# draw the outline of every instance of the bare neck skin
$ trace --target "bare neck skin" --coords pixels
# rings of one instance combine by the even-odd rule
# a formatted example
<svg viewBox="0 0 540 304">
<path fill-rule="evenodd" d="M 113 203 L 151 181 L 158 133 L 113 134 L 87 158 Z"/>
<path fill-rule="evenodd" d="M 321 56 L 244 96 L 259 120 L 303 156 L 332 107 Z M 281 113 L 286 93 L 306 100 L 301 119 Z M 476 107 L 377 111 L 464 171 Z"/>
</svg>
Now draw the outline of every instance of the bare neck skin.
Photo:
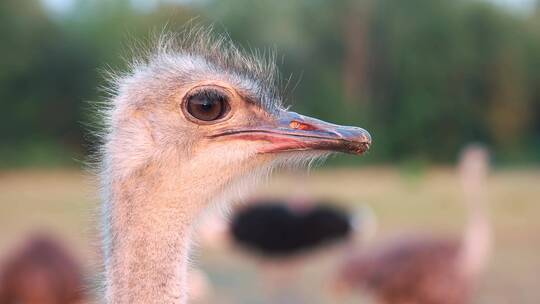
<svg viewBox="0 0 540 304">
<path fill-rule="evenodd" d="M 107 254 L 107 270 L 108 284 L 106 293 L 107 303 L 184 303 L 186 296 L 183 292 L 185 283 L 186 262 L 189 250 L 190 227 L 193 210 L 182 211 L 172 206 L 180 202 L 184 203 L 187 198 L 184 193 L 161 193 L 162 189 L 167 187 L 166 182 L 159 170 L 150 170 L 154 172 L 144 172 L 140 175 L 127 178 L 123 180 L 113 181 L 112 186 L 111 200 L 108 204 L 110 214 L 109 233 L 111 237 Z M 193 200 L 198 196 L 194 195 L 189 198 Z"/>
<path fill-rule="evenodd" d="M 194 169 L 189 163 L 183 166 L 168 161 L 166 165 L 150 165 L 128 175 L 111 179 L 108 199 L 105 203 L 105 230 L 106 244 L 105 248 L 107 285 L 106 290 L 106 302 L 116 304 L 133 303 L 187 303 L 187 291 L 186 276 L 193 224 L 203 209 L 223 194 L 223 189 L 231 186 L 231 179 L 224 180 L 223 176 L 235 177 L 235 173 L 218 175 Z M 216 169 L 212 165 L 206 167 Z"/>
<path fill-rule="evenodd" d="M 488 160 L 480 157 L 476 155 L 475 162 L 467 166 L 462 165 L 462 184 L 466 206 L 468 210 L 468 218 L 464 233 L 461 259 L 460 260 L 463 272 L 469 277 L 474 277 L 481 273 L 485 268 L 489 257 L 492 244 L 492 229 L 489 217 L 489 211 L 488 200 L 486 190 L 486 182 L 488 171 Z"/>
</svg>

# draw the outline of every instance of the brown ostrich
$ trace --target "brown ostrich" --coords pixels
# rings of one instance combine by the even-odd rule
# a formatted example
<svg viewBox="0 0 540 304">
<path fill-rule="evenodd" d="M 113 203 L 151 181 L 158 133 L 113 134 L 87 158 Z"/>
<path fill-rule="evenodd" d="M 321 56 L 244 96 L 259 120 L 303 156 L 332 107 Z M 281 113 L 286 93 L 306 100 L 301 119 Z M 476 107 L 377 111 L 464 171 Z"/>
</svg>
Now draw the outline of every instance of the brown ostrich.
<svg viewBox="0 0 540 304">
<path fill-rule="evenodd" d="M 13 253 L 7 258 L 0 271 L 0 304 L 81 304 L 86 302 L 82 269 L 76 260 L 68 253 L 66 249 L 53 238 L 46 235 L 35 235 L 26 242 L 23 247 Z"/>
<path fill-rule="evenodd" d="M 373 297 L 380 304 L 459 304 L 470 303 L 475 281 L 486 265 L 491 245 L 491 231 L 486 212 L 485 179 L 488 169 L 488 152 L 483 148 L 477 145 L 466 148 L 462 154 L 459 168 L 466 204 L 469 209 L 468 223 L 461 238 L 450 238 L 420 235 L 389 241 L 378 247 L 362 250 L 345 261 L 341 269 L 336 285 L 339 290 L 357 288 Z"/>
<path fill-rule="evenodd" d="M 104 113 L 108 127 L 103 137 L 101 171 L 103 206 L 103 225 L 105 268 L 105 299 L 107 303 L 122 304 L 162 304 L 187 303 L 187 272 L 193 229 L 204 210 L 217 203 L 230 201 L 250 185 L 249 181 L 257 180 L 267 175 L 272 168 L 291 163 L 304 163 L 332 152 L 342 152 L 361 154 L 369 148 L 371 141 L 369 134 L 362 128 L 339 126 L 291 112 L 282 107 L 275 81 L 275 68 L 273 63 L 241 52 L 224 38 L 212 39 L 209 31 L 199 30 L 182 35 L 179 39 L 163 37 L 156 49 L 143 59 L 135 60 L 130 71 L 115 78 L 115 87 L 110 106 Z"/>
</svg>

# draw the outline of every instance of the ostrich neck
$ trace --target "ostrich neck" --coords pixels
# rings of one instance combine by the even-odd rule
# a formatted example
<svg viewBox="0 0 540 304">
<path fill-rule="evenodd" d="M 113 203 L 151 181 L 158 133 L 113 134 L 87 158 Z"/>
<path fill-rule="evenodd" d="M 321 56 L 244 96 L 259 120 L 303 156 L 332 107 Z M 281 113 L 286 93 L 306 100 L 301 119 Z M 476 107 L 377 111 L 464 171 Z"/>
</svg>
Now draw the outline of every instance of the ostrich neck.
<svg viewBox="0 0 540 304">
<path fill-rule="evenodd" d="M 198 174 L 181 174 L 181 170 L 169 167 L 149 166 L 124 178 L 114 178 L 114 173 L 108 187 L 108 197 L 105 202 L 105 225 L 106 291 L 106 302 L 112 304 L 137 303 L 186 303 L 187 293 L 186 274 L 190 243 L 190 237 L 194 220 L 211 198 L 208 194 L 213 192 L 211 188 L 192 185 L 203 178 Z"/>
</svg>

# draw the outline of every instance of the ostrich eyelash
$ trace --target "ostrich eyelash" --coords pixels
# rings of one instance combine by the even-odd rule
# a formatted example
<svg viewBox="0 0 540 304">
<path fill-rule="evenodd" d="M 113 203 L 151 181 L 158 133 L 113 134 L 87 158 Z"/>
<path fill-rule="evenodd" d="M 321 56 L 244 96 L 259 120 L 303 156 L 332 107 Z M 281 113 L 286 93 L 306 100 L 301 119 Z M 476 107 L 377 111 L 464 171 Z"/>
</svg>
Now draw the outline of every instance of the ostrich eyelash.
<svg viewBox="0 0 540 304">
<path fill-rule="evenodd" d="M 200 88 L 202 89 L 197 89 L 191 92 L 186 95 L 185 100 L 188 100 L 194 98 L 194 97 L 205 98 L 212 100 L 215 99 L 220 100 L 226 102 L 228 102 L 229 99 L 227 95 L 220 91 L 221 90 L 210 88 Z"/>
</svg>

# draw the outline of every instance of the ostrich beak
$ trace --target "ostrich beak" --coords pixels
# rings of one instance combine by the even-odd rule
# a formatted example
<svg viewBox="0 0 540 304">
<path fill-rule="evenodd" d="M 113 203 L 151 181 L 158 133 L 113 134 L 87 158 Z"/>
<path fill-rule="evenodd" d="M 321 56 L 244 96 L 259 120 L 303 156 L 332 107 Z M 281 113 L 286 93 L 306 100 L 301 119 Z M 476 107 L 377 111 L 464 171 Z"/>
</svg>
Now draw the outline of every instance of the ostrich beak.
<svg viewBox="0 0 540 304">
<path fill-rule="evenodd" d="M 336 125 L 313 118 L 301 115 L 297 113 L 288 111 L 281 111 L 276 120 L 262 126 L 253 127 L 230 130 L 214 135 L 213 137 L 224 136 L 232 136 L 246 140 L 266 141 L 270 145 L 265 145 L 260 149 L 259 153 L 274 153 L 290 151 L 302 151 L 309 150 L 332 151 L 341 152 L 360 155 L 367 151 L 371 144 L 371 135 L 365 130 L 358 127 Z"/>
</svg>

